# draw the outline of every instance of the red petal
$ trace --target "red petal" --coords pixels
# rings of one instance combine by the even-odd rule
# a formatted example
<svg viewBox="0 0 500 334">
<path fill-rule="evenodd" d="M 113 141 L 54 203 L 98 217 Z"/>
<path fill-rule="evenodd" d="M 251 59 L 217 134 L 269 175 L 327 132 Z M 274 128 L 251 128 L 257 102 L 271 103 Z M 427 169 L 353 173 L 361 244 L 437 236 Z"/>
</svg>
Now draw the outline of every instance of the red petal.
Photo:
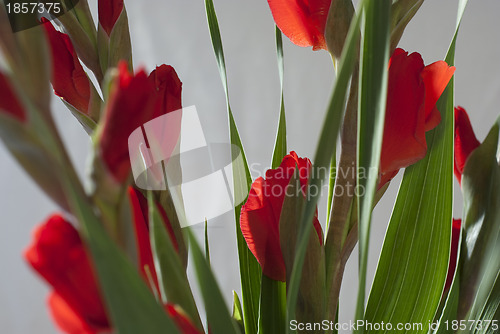
<svg viewBox="0 0 500 334">
<path fill-rule="evenodd" d="M 331 1 L 329 0 L 267 0 L 276 24 L 285 35 L 295 44 L 302 47 L 307 47 L 312 46 L 314 50 L 323 49 L 327 50 L 324 34 L 328 13 Z"/>
<path fill-rule="evenodd" d="M 85 249 L 76 229 L 60 215 L 54 215 L 36 229 L 32 243 L 25 252 L 24 256 L 27 261 L 54 289 L 74 311 L 91 327 L 108 328 L 109 326 L 106 313 L 94 273 Z"/>
<path fill-rule="evenodd" d="M 286 270 L 280 245 L 279 230 L 279 222 L 284 199 L 286 195 L 286 189 L 296 168 L 299 170 L 300 184 L 305 193 L 311 166 L 310 160 L 299 158 L 293 150 L 289 155 L 285 156 L 279 167 L 267 171 L 265 180 L 261 177 L 255 180 L 251 188 L 247 201 L 242 208 L 240 218 L 240 226 L 248 246 L 260 264 L 264 274 L 274 280 L 285 281 L 286 277 Z M 322 230 L 316 215 L 313 223 L 319 238 L 320 245 L 322 243 Z"/>
<path fill-rule="evenodd" d="M 455 126 L 454 155 L 454 173 L 460 184 L 464 167 L 468 157 L 480 144 L 475 135 L 467 113 L 462 107 L 455 107 Z"/>
<path fill-rule="evenodd" d="M 73 334 L 97 334 L 101 330 L 91 328 L 66 302 L 60 295 L 53 291 L 49 296 L 48 303 L 50 312 L 54 321 L 57 325 L 64 333 Z"/>
<path fill-rule="evenodd" d="M 26 116 L 24 110 L 6 77 L 1 71 L 0 73 L 0 112 L 4 112 L 16 118 L 22 122 L 26 121 Z"/>
<path fill-rule="evenodd" d="M 152 151 L 157 152 L 156 155 L 161 155 L 161 159 L 166 164 L 171 156 L 176 146 L 179 141 L 182 116 L 182 105 L 181 100 L 182 88 L 182 84 L 177 75 L 173 67 L 166 65 L 161 65 L 151 72 L 149 79 L 153 84 L 156 89 L 156 100 L 152 119 L 169 113 L 168 122 L 156 122 L 148 124 L 147 137 L 148 142 Z"/>
<path fill-rule="evenodd" d="M 139 191 L 131 187 L 129 187 L 128 191 L 130 203 L 132 208 L 135 233 L 139 258 L 139 268 L 146 282 L 148 282 L 148 276 L 145 269 L 146 265 L 148 267 L 156 288 L 158 289 L 158 283 L 155 269 L 153 259 L 148 228 L 148 214 L 147 216 L 148 209 L 147 202 Z"/>
<path fill-rule="evenodd" d="M 382 174 L 392 172 L 408 166 L 414 163 L 425 156 L 426 148 L 423 107 L 424 99 L 424 84 L 419 74 L 424 67 L 421 56 L 417 53 L 408 54 L 399 50 L 391 59 L 391 64 L 389 70 L 388 92 L 381 160 L 380 170 Z"/>
<path fill-rule="evenodd" d="M 380 188 L 387 182 L 395 176 L 400 168 L 404 168 L 416 162 L 425 156 L 427 149 L 425 132 L 431 130 L 439 124 L 441 116 L 435 105 L 453 75 L 455 68 L 448 66 L 444 61 L 439 61 L 425 67 L 419 53 L 410 54 L 399 48 L 394 51 L 389 63 L 389 77 L 387 103 L 380 168 L 381 176 L 378 187 Z"/>
<path fill-rule="evenodd" d="M 395 171 L 391 171 L 383 173 L 380 174 L 380 177 L 377 189 L 378 191 L 384 185 L 395 177 L 399 171 L 399 169 Z"/>
<path fill-rule="evenodd" d="M 444 91 L 455 71 L 455 67 L 451 66 L 451 68 L 445 61 L 438 61 L 427 66 L 422 70 L 421 74 L 425 87 L 425 102 L 424 106 L 425 114 L 425 131 L 428 131 L 436 127 L 439 123 L 441 119 L 440 113 L 435 106 L 436 103 Z"/>
<path fill-rule="evenodd" d="M 123 9 L 124 5 L 124 0 L 98 0 L 98 8 L 99 22 L 109 37 L 113 28 Z"/>
<path fill-rule="evenodd" d="M 88 107 L 90 99 L 90 85 L 89 80 L 75 52 L 71 41 L 67 35 L 55 30 L 51 23 L 45 19 L 42 20 L 50 44 L 52 56 L 52 83 L 55 93 L 78 110 L 84 113 L 88 113 Z"/>
<path fill-rule="evenodd" d="M 159 67 L 149 76 L 142 70 L 134 75 L 128 72 L 127 63 L 122 61 L 119 65 L 119 85 L 112 91 L 106 108 L 103 131 L 100 139 L 101 153 L 109 169 L 119 182 L 125 182 L 131 170 L 128 147 L 128 138 L 133 131 L 153 119 L 164 114 L 181 108 L 181 84 L 173 68 L 166 66 Z M 178 137 L 178 133 L 171 132 L 161 142 L 171 146 L 162 147 L 163 151 L 167 150 L 172 151 Z M 169 127 L 169 129 L 180 129 L 180 114 L 175 120 L 176 125 Z"/>
<path fill-rule="evenodd" d="M 159 289 L 157 277 L 153 259 L 149 233 L 149 213 L 148 204 L 146 199 L 139 190 L 138 190 L 129 186 L 128 191 L 129 198 L 133 213 L 135 232 L 139 258 L 139 268 L 146 282 L 149 282 L 149 277 L 146 272 L 145 267 L 148 266 L 151 275 L 157 291 Z M 178 251 L 178 244 L 171 224 L 163 208 L 157 202 L 157 207 L 161 214 L 166 228 L 169 234 L 171 240 L 176 251 Z"/>
<path fill-rule="evenodd" d="M 153 117 L 157 117 L 182 108 L 181 98 L 182 88 L 182 84 L 176 72 L 172 66 L 166 65 L 161 65 L 151 72 L 149 78 L 155 86 L 158 93 L 158 96 L 155 107 L 155 111 Z"/>
<path fill-rule="evenodd" d="M 156 95 L 155 90 L 144 71 L 139 71 L 134 77 L 129 73 L 126 62 L 121 62 L 119 66 L 119 85 L 110 93 L 110 97 L 106 107 L 104 119 L 104 123 L 100 140 L 101 154 L 108 168 L 118 182 L 125 182 L 130 172 L 131 168 L 128 145 L 128 138 L 135 129 L 141 126 L 146 122 L 152 119 Z"/>
<path fill-rule="evenodd" d="M 279 216 L 276 215 L 270 201 L 264 193 L 265 186 L 265 182 L 263 178 L 258 178 L 252 185 L 247 202 L 242 206 L 240 218 L 240 226 L 244 237 L 250 250 L 260 264 L 264 274 L 272 279 L 280 281 L 285 281 L 286 277 L 286 271 L 284 261 L 279 242 Z"/>
</svg>

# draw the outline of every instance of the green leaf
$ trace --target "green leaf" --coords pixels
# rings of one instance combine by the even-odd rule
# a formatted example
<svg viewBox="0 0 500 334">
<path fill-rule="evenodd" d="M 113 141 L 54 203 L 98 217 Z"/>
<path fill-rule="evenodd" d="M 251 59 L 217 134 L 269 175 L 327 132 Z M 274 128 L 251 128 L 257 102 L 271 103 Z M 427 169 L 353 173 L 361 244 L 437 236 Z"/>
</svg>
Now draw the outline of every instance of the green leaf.
<svg viewBox="0 0 500 334">
<path fill-rule="evenodd" d="M 465 230 L 465 243 L 461 254 L 462 262 L 460 294 L 460 303 L 457 318 L 462 319 L 466 318 L 473 303 L 481 305 L 484 300 L 478 300 L 478 292 L 480 285 L 485 285 L 484 278 L 488 266 L 493 268 L 495 277 L 500 267 L 500 263 L 490 261 L 493 250 L 498 240 L 500 228 L 500 168 L 496 157 L 499 135 L 499 125 L 495 124 L 482 144 L 472 152 L 467 160 L 462 177 L 462 189 L 464 193 L 464 218 L 463 223 Z"/>
<path fill-rule="evenodd" d="M 386 235 L 382 251 L 370 295 L 365 315 L 365 321 L 373 323 L 392 323 L 394 327 L 398 323 L 420 323 L 424 326 L 420 330 L 415 329 L 410 333 L 424 333 L 428 330 L 427 325 L 434 317 L 439 305 L 447 273 L 450 249 L 453 195 L 452 191 L 453 181 L 453 140 L 454 136 L 453 125 L 453 77 L 436 106 L 442 113 L 442 119 L 437 128 L 427 134 L 428 153 L 424 159 L 406 169 Z M 453 65 L 456 39 L 460 20 L 464 6 L 462 1 L 459 13 L 459 21 L 446 58 L 448 64 Z"/>
<path fill-rule="evenodd" d="M 196 326 L 201 330 L 202 326 L 201 321 L 189 283 L 185 269 L 176 251 L 169 235 L 162 217 L 153 199 L 152 192 L 148 192 L 147 197 L 148 197 L 150 233 L 152 253 L 160 290 L 161 299 L 164 304 L 168 302 L 181 306 Z"/>
<path fill-rule="evenodd" d="M 287 283 L 273 280 L 262 274 L 261 289 L 261 293 L 259 325 L 259 334 L 284 334 L 286 330 L 286 284 Z"/>
<path fill-rule="evenodd" d="M 205 220 L 205 224 L 204 228 L 205 234 L 204 233 L 205 239 L 205 254 L 207 261 L 209 264 L 210 266 L 210 252 L 209 247 L 208 230 L 208 223 L 206 219 Z"/>
<path fill-rule="evenodd" d="M 239 222 L 241 208 L 241 204 L 235 207 L 235 218 L 241 281 L 245 331 L 246 334 L 257 334 L 260 288 L 261 268 L 253 255 L 250 251 L 242 234 Z M 248 190 L 252 182 L 247 161 L 238 131 L 233 116 L 229 101 L 226 70 L 222 42 L 218 22 L 214 6 L 212 0 L 205 0 L 206 14 L 214 51 L 218 65 L 221 78 L 226 97 L 226 104 L 229 118 L 230 136 L 231 144 L 238 147 L 242 155 L 245 172 L 243 176 L 239 171 L 234 170 L 234 189 L 240 189 L 244 184 Z M 232 150 L 233 160 L 237 157 Z"/>
<path fill-rule="evenodd" d="M 280 107 L 280 113 L 279 117 L 277 134 L 274 149 L 272 160 L 272 165 L 271 165 L 273 169 L 278 168 L 283 158 L 287 153 L 286 126 L 286 122 L 284 100 L 284 74 L 283 53 L 282 34 L 278 27 L 275 27 L 276 35 L 277 58 L 278 62 L 278 66 L 280 81 L 281 92 Z"/>
<path fill-rule="evenodd" d="M 302 271 L 301 279 L 296 308 L 295 320 L 299 322 L 320 322 L 325 319 L 325 307 L 326 303 L 325 284 L 325 264 L 324 249 L 321 244 L 316 231 L 310 234 L 305 256 L 305 264 Z M 306 200 L 304 195 L 301 190 L 300 171 L 296 167 L 293 176 L 290 180 L 285 190 L 286 195 L 284 199 L 280 215 L 279 230 L 280 243 L 286 270 L 286 277 L 288 283 L 290 280 L 296 249 L 297 241 L 299 234 L 300 223 Z"/>
<path fill-rule="evenodd" d="M 500 274 L 498 274 L 495 281 L 488 298 L 481 308 L 482 309 L 480 313 L 476 315 L 474 315 L 469 319 L 476 319 L 482 322 L 482 326 L 476 326 L 472 333 L 477 334 L 493 334 L 498 333 L 500 324 Z M 496 259 L 498 264 L 499 257 L 497 257 Z M 498 246 L 496 251 L 499 251 Z"/>
<path fill-rule="evenodd" d="M 287 297 L 287 323 L 295 318 L 296 308 L 303 267 L 309 238 L 312 228 L 312 220 L 316 212 L 316 208 L 320 193 L 321 188 L 327 176 L 333 154 L 334 154 L 345 104 L 349 81 L 355 64 L 359 33 L 360 18 L 358 14 L 352 21 L 340 61 L 336 83 L 334 87 L 319 140 L 314 161 L 314 170 L 317 171 L 311 175 L 308 188 L 308 199 L 302 217 L 298 236 L 300 236 L 297 246 L 296 255 L 288 288 Z M 366 1 L 366 0 L 360 3 L 361 9 Z M 293 332 L 289 327 L 287 333 Z M 314 189 L 314 194 L 310 191 Z"/>
<path fill-rule="evenodd" d="M 330 218 L 335 189 L 336 173 L 336 169 L 337 165 L 336 160 L 336 150 L 333 152 L 330 167 L 330 171 L 328 189 L 327 207 L 326 218 L 327 225 L 326 226 L 325 231 L 328 231 L 329 229 Z"/>
<path fill-rule="evenodd" d="M 192 232 L 188 228 L 187 233 L 191 244 L 192 256 L 197 275 L 198 282 L 201 289 L 210 329 L 214 333 L 240 334 L 240 332 L 235 322 L 230 315 L 214 276 L 206 259 L 198 244 L 198 243 Z"/>
<path fill-rule="evenodd" d="M 234 290 L 233 292 L 233 312 L 232 316 L 239 326 L 240 332 L 244 333 L 243 312 L 240 300 L 236 292 Z"/>
<path fill-rule="evenodd" d="M 456 316 L 458 307 L 459 295 L 459 282 L 458 275 L 455 275 L 455 277 L 447 297 L 446 303 L 444 307 L 436 329 L 433 331 L 429 331 L 430 333 L 439 334 L 453 334 L 454 332 L 449 325 L 453 320 L 456 320 Z"/>
<path fill-rule="evenodd" d="M 46 148 L 49 145 L 44 145 L 34 131 L 9 115 L 4 113 L 0 112 L 0 137 L 3 141 L 6 147 L 19 164 L 48 196 L 58 205 L 65 210 L 69 209 L 68 201 L 64 193 L 63 187 L 56 167 L 58 163 L 55 158 L 52 151 Z"/>
<path fill-rule="evenodd" d="M 124 334 L 132 334 L 143 333 L 160 334 L 165 333 L 180 334 L 172 320 L 167 315 L 161 305 L 157 302 L 134 266 L 119 249 L 113 240 L 108 236 L 101 223 L 88 205 L 82 192 L 67 183 L 66 191 L 71 202 L 72 211 L 81 224 L 84 238 L 90 249 L 97 274 L 113 326 L 117 333 Z"/>
<path fill-rule="evenodd" d="M 361 52 L 360 82 L 358 118 L 358 139 L 357 162 L 358 169 L 357 182 L 357 187 L 362 190 L 358 197 L 358 214 L 359 220 L 358 224 L 359 238 L 359 280 L 358 297 L 356 311 L 356 320 L 362 320 L 364 316 L 365 302 L 366 277 L 371 219 L 377 185 L 379 164 L 381 151 L 385 119 L 388 73 L 387 68 L 389 57 L 389 24 L 391 4 L 391 0 L 380 0 L 378 1 L 369 1 L 365 8 L 364 34 Z M 363 333 L 363 326 L 354 332 Z"/>
</svg>

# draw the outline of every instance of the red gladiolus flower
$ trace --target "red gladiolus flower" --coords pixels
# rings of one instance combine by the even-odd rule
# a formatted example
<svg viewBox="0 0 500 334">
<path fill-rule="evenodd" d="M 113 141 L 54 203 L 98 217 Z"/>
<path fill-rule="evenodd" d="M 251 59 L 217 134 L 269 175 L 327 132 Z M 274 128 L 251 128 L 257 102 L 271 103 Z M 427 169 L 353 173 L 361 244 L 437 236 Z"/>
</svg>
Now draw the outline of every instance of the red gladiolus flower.
<svg viewBox="0 0 500 334">
<path fill-rule="evenodd" d="M 60 215 L 53 215 L 43 224 L 35 230 L 33 242 L 24 253 L 26 261 L 55 289 L 49 299 L 49 305 L 54 319 L 61 329 L 68 333 L 94 333 L 109 330 L 110 326 L 100 294 L 94 272 L 83 244 L 76 229 Z"/>
<path fill-rule="evenodd" d="M 61 216 L 56 214 L 52 216 L 43 224 L 35 230 L 33 242 L 25 252 L 24 256 L 27 261 L 53 288 L 48 300 L 49 309 L 53 318 L 57 325 L 63 332 L 71 334 L 90 334 L 111 333 L 112 329 L 108 320 L 97 282 L 89 259 L 77 230 Z M 130 188 L 131 201 L 133 204 L 136 229 L 138 240 L 144 241 L 144 233 L 148 239 L 147 227 L 144 219 L 147 219 L 147 203 L 144 203 L 144 197 Z M 178 312 L 174 305 L 165 305 L 165 311 L 174 321 L 179 329 L 186 334 L 197 334 L 201 333 L 183 313 Z M 162 214 L 177 249 L 177 244 L 173 236 L 173 232 L 164 212 Z M 141 265 L 144 257 L 143 252 L 147 247 L 140 248 Z M 149 265 L 153 274 L 152 256 L 150 255 Z M 151 254 L 148 241 L 149 254 Z"/>
<path fill-rule="evenodd" d="M 456 268 L 460 234 L 461 226 L 461 219 L 453 219 L 452 234 L 450 258 L 447 277 L 445 285 L 445 291 L 447 291 L 451 286 L 454 276 Z"/>
<path fill-rule="evenodd" d="M 289 155 L 285 156 L 278 169 L 271 169 L 266 172 L 266 179 L 260 177 L 253 182 L 247 201 L 242 207 L 240 218 L 241 230 L 249 248 L 260 264 L 264 274 L 274 280 L 285 281 L 286 277 L 286 269 L 280 245 L 279 226 L 281 211 L 286 193 L 286 189 L 297 167 L 299 171 L 301 188 L 306 189 L 311 166 L 309 159 L 298 157 L 296 153 L 292 151 Z M 322 230 L 316 215 L 313 222 L 321 244 L 322 242 Z"/>
<path fill-rule="evenodd" d="M 0 112 L 2 112 L 10 115 L 22 122 L 26 121 L 26 116 L 23 108 L 20 103 L 9 82 L 6 76 L 0 71 Z"/>
<path fill-rule="evenodd" d="M 134 130 L 152 119 L 181 108 L 181 89 L 182 85 L 175 71 L 171 66 L 163 65 L 154 70 L 149 76 L 142 70 L 134 75 L 128 72 L 127 62 L 120 62 L 119 67 L 119 78 L 117 86 L 111 93 L 104 118 L 104 122 L 100 139 L 101 154 L 108 168 L 118 182 L 125 182 L 131 170 L 128 147 L 128 138 Z M 180 132 L 180 122 L 178 127 Z"/>
<path fill-rule="evenodd" d="M 157 290 L 158 290 L 158 282 L 155 269 L 149 235 L 149 213 L 147 200 L 136 188 L 129 187 L 128 192 L 129 198 L 133 212 L 135 233 L 138 250 L 140 271 L 147 283 L 149 280 L 149 276 L 145 269 L 147 267 Z M 178 244 L 171 224 L 165 212 L 161 206 L 157 205 L 158 208 L 163 218 L 166 227 L 172 242 L 175 249 L 178 250 Z"/>
<path fill-rule="evenodd" d="M 88 114 L 88 109 L 90 98 L 90 83 L 86 73 L 83 68 L 75 52 L 71 41 L 68 35 L 58 32 L 48 20 L 42 17 L 43 26 L 45 29 L 50 46 L 52 55 L 52 83 L 55 94 L 81 112 Z"/>
<path fill-rule="evenodd" d="M 111 333 L 111 329 L 103 328 L 95 328 L 90 325 L 77 313 L 70 306 L 60 295 L 53 291 L 49 296 L 48 300 L 49 310 L 53 319 L 56 324 L 64 333 L 75 334 L 92 334 Z"/>
<path fill-rule="evenodd" d="M 98 10 L 99 22 L 104 30 L 107 34 L 109 36 L 124 7 L 124 0 L 98 0 Z"/>
<path fill-rule="evenodd" d="M 468 157 L 480 144 L 475 135 L 468 116 L 465 110 L 461 107 L 455 107 L 455 121 L 454 160 L 454 174 L 461 185 L 461 179 L 464 167 Z"/>
<path fill-rule="evenodd" d="M 307 47 L 312 46 L 314 51 L 322 49 L 327 50 L 324 34 L 326 23 L 331 2 L 331 0 L 268 0 L 268 1 L 274 20 L 281 31 L 295 44 L 302 47 Z"/>
<path fill-rule="evenodd" d="M 380 164 L 381 178 L 379 182 L 379 188 L 393 178 L 399 170 L 413 164 L 425 156 L 427 149 L 425 132 L 434 128 L 439 124 L 441 117 L 435 105 L 454 73 L 455 67 L 449 66 L 443 61 L 438 61 L 425 67 L 420 54 L 416 53 L 409 54 L 401 49 L 395 49 L 389 63 L 389 73 L 388 90 L 383 141 Z"/>
</svg>

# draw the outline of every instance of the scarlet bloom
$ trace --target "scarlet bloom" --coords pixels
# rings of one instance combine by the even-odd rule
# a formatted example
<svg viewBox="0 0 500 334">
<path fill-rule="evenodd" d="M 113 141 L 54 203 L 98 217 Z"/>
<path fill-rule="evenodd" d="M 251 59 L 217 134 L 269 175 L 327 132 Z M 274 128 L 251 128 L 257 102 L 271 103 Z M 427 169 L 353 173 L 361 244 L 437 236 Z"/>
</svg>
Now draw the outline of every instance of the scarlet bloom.
<svg viewBox="0 0 500 334">
<path fill-rule="evenodd" d="M 378 185 L 381 187 L 395 176 L 399 170 L 417 162 L 425 156 L 427 148 L 425 133 L 438 125 L 441 119 L 440 113 L 435 105 L 441 95 L 454 74 L 455 68 L 442 61 L 438 61 L 424 67 L 421 55 L 417 53 L 407 54 L 409 53 L 399 48 L 394 51 L 389 63 L 389 73 L 387 102 L 383 140 L 380 164 L 381 178 Z"/>
<path fill-rule="evenodd" d="M 295 44 L 302 47 L 307 47 L 312 46 L 314 50 L 327 49 L 324 33 L 329 10 L 331 2 L 331 0 L 268 0 L 269 5 L 275 22 L 281 31 Z"/>
<path fill-rule="evenodd" d="M 124 0 L 98 0 L 98 10 L 99 22 L 104 30 L 107 34 L 109 36 L 115 24 L 122 12 L 124 7 Z"/>
<path fill-rule="evenodd" d="M 468 116 L 465 110 L 461 107 L 455 107 L 455 126 L 454 149 L 454 174 L 461 185 L 461 179 L 464 167 L 468 157 L 480 144 L 475 135 Z"/>
<path fill-rule="evenodd" d="M 129 198 L 133 212 L 135 234 L 138 250 L 140 271 L 147 283 L 150 277 L 153 281 L 158 292 L 158 281 L 154 264 L 149 233 L 149 213 L 147 200 L 136 188 L 129 187 L 128 192 Z M 178 244 L 171 224 L 165 212 L 162 207 L 158 205 L 157 207 L 159 210 L 171 239 L 175 249 L 178 250 Z M 149 275 L 147 272 L 149 269 Z"/>
<path fill-rule="evenodd" d="M 77 56 L 71 41 L 67 34 L 56 31 L 51 22 L 42 17 L 43 25 L 49 42 L 52 55 L 52 84 L 55 94 L 60 97 L 66 102 L 78 110 L 83 113 L 88 114 L 88 109 L 90 98 L 90 83 L 86 73 L 83 68 Z"/>
<path fill-rule="evenodd" d="M 24 256 L 28 263 L 52 286 L 53 290 L 49 296 L 48 303 L 51 314 L 56 324 L 63 332 L 71 334 L 92 334 L 113 332 L 106 313 L 92 265 L 77 230 L 61 216 L 57 214 L 52 216 L 35 230 L 32 244 L 25 251 Z M 179 329 L 186 334 L 196 334 L 200 333 L 187 317 L 173 305 L 168 304 L 164 307 L 166 312 L 174 321 Z M 134 204 L 134 218 L 138 219 L 135 223 L 137 232 L 142 229 L 143 234 L 146 225 L 140 227 L 140 223 L 145 224 L 144 218 L 140 218 L 145 212 L 138 200 L 138 194 L 131 190 L 130 194 L 136 195 L 130 199 Z M 143 262 L 145 246 L 140 249 L 141 262 Z M 152 255 L 148 264 L 153 272 Z M 168 227 L 169 223 L 165 221 Z"/>
<path fill-rule="evenodd" d="M 142 70 L 134 75 L 128 72 L 127 62 L 122 61 L 119 65 L 119 78 L 116 86 L 111 93 L 106 108 L 101 136 L 99 140 L 102 157 L 108 168 L 118 182 L 124 182 L 130 173 L 131 167 L 128 146 L 128 138 L 134 130 L 150 120 L 181 108 L 181 92 L 182 84 L 172 66 L 162 65 L 154 70 L 149 76 Z"/>
<path fill-rule="evenodd" d="M 52 316 L 59 327 L 66 333 L 78 333 L 91 334 L 109 330 L 110 326 L 100 294 L 95 275 L 82 241 L 76 229 L 60 215 L 55 214 L 35 230 L 32 243 L 25 252 L 24 256 L 27 261 L 52 287 L 53 291 L 49 298 L 49 305 Z"/>
<path fill-rule="evenodd" d="M 452 232 L 451 249 L 450 254 L 450 258 L 447 277 L 445 285 L 445 291 L 449 290 L 453 281 L 454 275 L 456 269 L 458 252 L 459 243 L 460 239 L 461 223 L 461 219 L 453 219 Z"/>
<path fill-rule="evenodd" d="M 26 121 L 26 116 L 23 108 L 12 88 L 6 76 L 0 71 L 0 113 L 4 113 L 8 114 L 13 117 L 22 122 Z"/>
<path fill-rule="evenodd" d="M 297 167 L 298 168 L 301 188 L 306 189 L 312 163 L 306 158 L 300 158 L 293 151 L 286 155 L 278 168 L 267 170 L 265 179 L 259 176 L 253 183 L 246 203 L 242 206 L 240 218 L 241 230 L 249 248 L 260 264 L 265 275 L 274 280 L 281 281 L 286 281 L 286 269 L 280 245 L 279 226 L 281 211 L 286 194 L 286 189 Z M 322 230 L 316 215 L 313 222 L 321 244 L 322 242 Z"/>
</svg>

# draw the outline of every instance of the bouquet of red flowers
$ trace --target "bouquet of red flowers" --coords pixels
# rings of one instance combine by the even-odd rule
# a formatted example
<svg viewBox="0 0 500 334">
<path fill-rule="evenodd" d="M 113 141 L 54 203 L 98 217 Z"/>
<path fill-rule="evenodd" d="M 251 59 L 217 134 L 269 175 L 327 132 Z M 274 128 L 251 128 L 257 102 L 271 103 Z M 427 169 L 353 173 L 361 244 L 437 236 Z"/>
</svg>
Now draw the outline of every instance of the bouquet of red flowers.
<svg viewBox="0 0 500 334">
<path fill-rule="evenodd" d="M 467 1 L 459 0 L 457 24 L 445 59 L 425 63 L 420 54 L 397 47 L 405 29 L 420 8 L 424 0 L 360 0 L 356 9 L 351 0 L 267 0 L 276 25 L 276 47 L 281 86 L 281 104 L 270 169 L 254 180 L 230 104 L 228 83 L 221 34 L 213 0 L 204 0 L 208 27 L 226 99 L 229 135 L 229 144 L 207 144 L 195 106 L 183 107 L 181 95 L 186 88 L 172 66 L 162 64 L 151 71 L 133 67 L 128 18 L 123 0 L 97 0 L 98 20 L 96 26 L 87 0 L 73 1 L 6 1 L 0 7 L 0 45 L 4 62 L 0 70 L 0 137 L 14 159 L 61 209 L 37 226 L 23 257 L 51 287 L 48 304 L 52 319 L 63 333 L 183 333 L 246 334 L 269 333 L 498 333 L 500 313 L 500 168 L 498 160 L 499 122 L 495 122 L 483 143 L 477 140 L 465 109 L 454 104 L 455 49 L 460 23 Z M 334 66 L 335 79 L 313 158 L 300 157 L 287 143 L 282 35 L 298 46 L 330 53 Z M 208 226 L 210 220 L 228 212 L 234 212 L 241 287 L 235 295 L 230 312 L 211 267 Z M 51 87 L 90 137 L 92 145 L 87 175 L 77 173 L 51 111 Z M 404 169 L 371 289 L 365 294 L 372 212 L 400 170 Z M 355 317 L 350 324 L 339 322 L 339 298 L 346 264 L 358 244 L 359 272 Z M 453 219 L 453 172 L 460 185 L 464 204 L 462 219 Z M 197 223 L 205 227 L 205 243 L 202 248 L 191 230 Z M 319 219 L 318 204 L 321 197 L 326 201 L 326 220 Z M 196 282 L 187 277 L 188 258 L 196 272 Z"/>
</svg>

